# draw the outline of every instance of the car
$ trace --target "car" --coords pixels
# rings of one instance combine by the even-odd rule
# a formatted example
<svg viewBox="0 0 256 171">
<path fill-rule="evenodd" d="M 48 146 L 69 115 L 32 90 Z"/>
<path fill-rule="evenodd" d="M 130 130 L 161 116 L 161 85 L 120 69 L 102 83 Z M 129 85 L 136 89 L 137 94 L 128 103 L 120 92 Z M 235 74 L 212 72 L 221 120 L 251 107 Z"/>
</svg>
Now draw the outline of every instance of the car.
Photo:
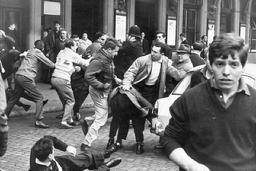
<svg viewBox="0 0 256 171">
<path fill-rule="evenodd" d="M 154 107 L 157 112 L 158 116 L 158 120 L 162 123 L 164 128 L 167 126 L 171 117 L 171 115 L 169 111 L 170 106 L 175 102 L 175 100 L 179 98 L 184 92 L 190 88 L 190 83 L 192 74 L 196 71 L 201 69 L 206 65 L 201 65 L 196 67 L 195 67 L 187 73 L 185 77 L 179 82 L 168 97 L 158 99 L 155 104 Z M 246 83 L 255 88 L 256 90 L 256 64 L 253 64 L 249 63 L 245 65 L 244 72 L 242 76 Z"/>
</svg>

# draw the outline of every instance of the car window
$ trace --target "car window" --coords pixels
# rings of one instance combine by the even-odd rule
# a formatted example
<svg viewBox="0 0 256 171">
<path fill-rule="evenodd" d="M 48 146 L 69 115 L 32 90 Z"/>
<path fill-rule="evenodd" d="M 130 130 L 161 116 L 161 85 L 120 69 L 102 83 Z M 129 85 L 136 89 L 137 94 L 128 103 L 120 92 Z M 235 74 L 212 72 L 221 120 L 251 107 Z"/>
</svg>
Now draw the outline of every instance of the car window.
<svg viewBox="0 0 256 171">
<path fill-rule="evenodd" d="M 192 73 L 188 73 L 183 79 L 183 80 L 179 82 L 173 91 L 172 94 L 177 95 L 182 95 L 190 86 L 191 79 Z"/>
</svg>

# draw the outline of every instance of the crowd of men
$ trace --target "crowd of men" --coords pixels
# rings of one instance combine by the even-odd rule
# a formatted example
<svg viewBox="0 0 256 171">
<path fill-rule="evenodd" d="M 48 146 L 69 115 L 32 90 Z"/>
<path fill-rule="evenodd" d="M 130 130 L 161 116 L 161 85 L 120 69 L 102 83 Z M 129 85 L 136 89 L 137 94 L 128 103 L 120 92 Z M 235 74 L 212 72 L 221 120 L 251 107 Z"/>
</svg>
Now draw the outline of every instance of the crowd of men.
<svg viewBox="0 0 256 171">
<path fill-rule="evenodd" d="M 242 39 L 233 34 L 225 34 L 215 37 L 214 41 L 208 47 L 206 35 L 202 36 L 201 40 L 192 44 L 186 38 L 184 33 L 180 34 L 181 42 L 179 48 L 175 51 L 166 44 L 166 36 L 164 32 L 157 32 L 150 50 L 145 35 L 137 25 L 130 27 L 125 41 L 121 42 L 105 33 L 97 32 L 93 44 L 88 38 L 87 33 L 83 33 L 81 39 L 75 34 L 70 36 L 57 22 L 54 29 L 46 33 L 42 40 L 36 40 L 33 48 L 21 55 L 10 50 L 15 50 L 15 42 L 7 37 L 4 32 L 0 29 L 0 40 L 5 43 L 1 51 L 1 57 L 13 55 L 13 65 L 6 68 L 4 60 L 0 66 L 1 71 L 0 88 L 1 93 L 0 102 L 0 127 L 0 143 L 6 143 L 8 131 L 7 120 L 10 116 L 11 110 L 21 97 L 25 96 L 36 104 L 35 127 L 40 128 L 50 128 L 47 124 L 43 122 L 43 114 L 44 98 L 34 82 L 41 62 L 49 68 L 43 68 L 48 73 L 44 80 L 49 82 L 56 91 L 63 105 L 63 113 L 61 117 L 60 128 L 69 129 L 81 124 L 85 137 L 80 148 L 84 152 L 76 156 L 76 150 L 55 137 L 49 136 L 44 137 L 35 144 L 31 151 L 30 170 L 44 170 L 50 167 L 54 170 L 81 170 L 87 168 L 91 169 L 101 167 L 106 170 L 120 163 L 122 159 L 117 159 L 104 163 L 104 158 L 108 158 L 110 154 L 122 148 L 122 140 L 126 139 L 130 123 L 133 125 L 136 142 L 136 154 L 143 154 L 144 138 L 143 134 L 146 118 L 156 130 L 159 123 L 153 106 L 157 99 L 168 96 L 177 83 L 195 66 L 206 64 L 203 70 L 192 77 L 193 88 L 184 93 L 170 108 L 171 118 L 169 124 L 161 134 L 159 144 L 164 148 L 169 158 L 175 162 L 183 170 L 193 171 L 226 170 L 239 171 L 244 170 L 251 171 L 256 168 L 255 139 L 256 114 L 253 103 L 256 99 L 256 91 L 244 83 L 241 77 L 248 55 L 248 48 Z M 109 116 L 113 117 L 110 125 L 109 138 L 105 152 L 100 154 L 89 152 L 93 142 L 97 139 L 99 130 L 106 122 Z M 86 120 L 79 113 L 79 109 L 89 93 L 96 108 L 92 124 L 88 125 Z M 12 95 L 6 100 L 3 79 L 12 75 L 14 74 L 15 85 Z M 74 157 L 54 157 L 53 147 L 71 153 Z M 3 77 L 5 70 L 9 72 L 7 76 Z M 2 156 L 6 149 L 0 148 Z"/>
</svg>

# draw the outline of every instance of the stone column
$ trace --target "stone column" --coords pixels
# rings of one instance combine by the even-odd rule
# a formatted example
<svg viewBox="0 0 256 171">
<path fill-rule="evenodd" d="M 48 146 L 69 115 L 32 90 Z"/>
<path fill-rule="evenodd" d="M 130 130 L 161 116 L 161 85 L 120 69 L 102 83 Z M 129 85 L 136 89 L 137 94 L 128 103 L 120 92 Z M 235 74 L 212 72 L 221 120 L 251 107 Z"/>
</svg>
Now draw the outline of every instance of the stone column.
<svg viewBox="0 0 256 171">
<path fill-rule="evenodd" d="M 249 0 L 247 5 L 246 12 L 246 24 L 245 39 L 245 43 L 248 44 L 249 44 L 250 38 L 250 31 L 251 25 L 250 27 L 251 16 L 252 0 Z"/>
<path fill-rule="evenodd" d="M 166 32 L 166 21 L 167 5 L 167 0 L 158 0 L 158 30 L 161 31 Z"/>
<path fill-rule="evenodd" d="M 220 23 L 221 9 L 221 0 L 217 0 L 217 7 L 216 12 L 215 27 L 215 34 L 217 37 L 220 33 Z"/>
<path fill-rule="evenodd" d="M 207 33 L 207 21 L 208 7 L 208 3 L 207 5 L 208 1 L 207 3 L 208 0 L 202 0 L 202 4 L 200 12 L 200 36 L 208 34 Z"/>
<path fill-rule="evenodd" d="M 179 36 L 182 32 L 183 16 L 183 10 L 184 0 L 180 0 L 178 1 L 177 10 L 177 17 L 176 22 L 177 20 L 176 31 L 177 29 L 176 34 L 176 48 L 178 48 L 179 44 L 179 37 L 181 36 Z"/>
<path fill-rule="evenodd" d="M 135 0 L 128 0 L 127 3 L 127 28 L 129 28 L 135 24 Z"/>
<path fill-rule="evenodd" d="M 41 24 L 42 2 L 41 0 L 30 0 L 29 3 L 29 25 L 28 30 L 29 28 L 28 37 L 28 46 L 27 46 L 29 49 L 34 47 L 34 43 L 36 39 L 37 40 L 41 38 Z"/>
<path fill-rule="evenodd" d="M 72 0 L 65 0 L 64 5 L 64 27 L 67 32 L 71 33 L 72 29 L 71 31 L 71 25 L 72 9 Z"/>
<path fill-rule="evenodd" d="M 110 34 L 111 35 L 113 35 L 114 31 L 114 0 L 104 0 L 104 4 L 103 11 L 104 9 L 103 18 L 103 31 Z"/>
<path fill-rule="evenodd" d="M 234 30 L 232 30 L 235 34 L 239 35 L 240 23 L 240 0 L 235 0 L 234 2 L 233 15 L 232 24 L 233 28 L 232 29 Z"/>
</svg>

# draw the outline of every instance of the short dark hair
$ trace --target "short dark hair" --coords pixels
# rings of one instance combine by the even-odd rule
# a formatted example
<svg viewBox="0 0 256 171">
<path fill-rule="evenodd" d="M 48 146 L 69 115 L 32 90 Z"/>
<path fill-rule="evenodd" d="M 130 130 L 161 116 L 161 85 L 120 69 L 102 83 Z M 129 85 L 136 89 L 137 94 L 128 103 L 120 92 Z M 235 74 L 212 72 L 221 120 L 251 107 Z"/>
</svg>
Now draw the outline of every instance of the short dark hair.
<svg viewBox="0 0 256 171">
<path fill-rule="evenodd" d="M 113 50 L 114 49 L 118 46 L 119 47 L 120 47 L 120 43 L 114 38 L 111 37 L 107 38 L 103 46 L 101 46 L 105 49 L 108 49 L 109 48 Z"/>
<path fill-rule="evenodd" d="M 95 35 L 95 40 L 99 39 L 101 36 L 105 35 L 105 33 L 101 32 L 97 32 Z"/>
<path fill-rule="evenodd" d="M 210 44 L 209 51 L 209 57 L 210 65 L 212 65 L 212 64 L 216 58 L 221 58 L 225 59 L 228 58 L 228 55 L 231 55 L 233 59 L 235 51 L 237 51 L 239 54 L 239 58 L 242 65 L 243 66 L 244 66 L 247 60 L 248 54 L 248 46 L 245 45 L 244 40 L 240 37 L 232 33 L 226 33 L 219 36 L 217 36 L 215 40 Z"/>
<path fill-rule="evenodd" d="M 163 37 L 166 37 L 166 34 L 165 33 L 161 31 L 157 31 L 156 33 L 156 37 L 158 34 L 162 34 Z"/>
<path fill-rule="evenodd" d="M 65 47 L 70 48 L 72 48 L 70 47 L 75 45 L 75 43 L 73 39 L 68 39 L 65 43 Z"/>
<path fill-rule="evenodd" d="M 151 47 L 155 46 L 156 47 L 160 47 L 160 53 L 164 53 L 164 44 L 160 42 L 154 42 L 153 46 Z"/>
<path fill-rule="evenodd" d="M 185 37 L 185 34 L 183 33 L 182 32 L 179 36 Z"/>
<path fill-rule="evenodd" d="M 202 40 L 207 36 L 205 35 L 203 35 L 199 38 Z"/>
<path fill-rule="evenodd" d="M 77 34 L 73 34 L 71 38 L 75 39 L 73 38 L 79 38 L 79 37 Z"/>
<path fill-rule="evenodd" d="M 48 158 L 49 154 L 53 153 L 53 143 L 51 139 L 47 137 L 42 137 L 44 138 L 39 139 L 35 144 L 33 147 L 34 153 L 36 158 L 40 160 L 40 161 L 44 161 Z"/>
<path fill-rule="evenodd" d="M 44 41 L 42 40 L 36 40 L 34 43 L 34 45 L 37 49 L 42 50 L 44 49 Z"/>
</svg>

